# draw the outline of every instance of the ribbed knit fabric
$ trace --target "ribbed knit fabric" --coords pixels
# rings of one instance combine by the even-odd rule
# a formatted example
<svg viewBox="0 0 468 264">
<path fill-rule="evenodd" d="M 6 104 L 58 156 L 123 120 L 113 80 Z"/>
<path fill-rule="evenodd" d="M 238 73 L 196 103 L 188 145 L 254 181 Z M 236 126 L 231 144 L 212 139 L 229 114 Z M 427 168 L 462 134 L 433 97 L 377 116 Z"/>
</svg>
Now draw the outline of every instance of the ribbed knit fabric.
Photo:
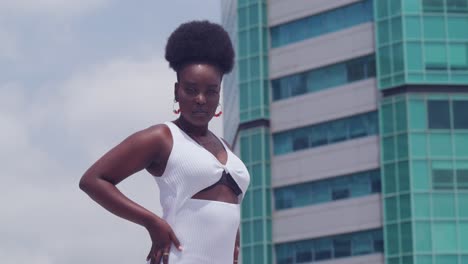
<svg viewBox="0 0 468 264">
<path fill-rule="evenodd" d="M 233 153 L 229 149 L 221 139 L 220 140 L 227 152 L 227 161 L 224 165 L 217 160 L 215 156 L 192 139 L 172 122 L 165 122 L 171 132 L 173 140 L 173 147 L 167 163 L 165 171 L 161 177 L 154 177 L 160 189 L 160 200 L 163 211 L 163 218 L 170 224 L 185 250 L 180 252 L 172 246 L 169 258 L 169 264 L 187 264 L 199 263 L 214 264 L 233 263 L 234 243 L 240 219 L 240 205 L 217 201 L 191 199 L 191 197 L 200 191 L 218 182 L 224 170 L 230 174 L 242 191 L 239 197 L 241 202 L 250 181 L 250 176 L 243 162 Z"/>
</svg>

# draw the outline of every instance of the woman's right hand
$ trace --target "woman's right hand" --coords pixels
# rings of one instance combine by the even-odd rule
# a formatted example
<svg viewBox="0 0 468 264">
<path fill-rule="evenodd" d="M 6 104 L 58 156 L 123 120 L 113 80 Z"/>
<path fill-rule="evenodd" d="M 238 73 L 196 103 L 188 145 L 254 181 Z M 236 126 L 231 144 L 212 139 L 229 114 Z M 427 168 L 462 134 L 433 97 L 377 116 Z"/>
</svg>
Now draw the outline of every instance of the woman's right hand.
<svg viewBox="0 0 468 264">
<path fill-rule="evenodd" d="M 150 264 L 160 264 L 162 259 L 163 264 L 168 264 L 169 254 L 172 242 L 178 250 L 182 251 L 182 248 L 178 239 L 169 224 L 164 220 L 158 217 L 151 221 L 146 227 L 150 235 L 152 242 L 152 246 L 149 253 L 147 257 L 147 261 L 151 259 Z"/>
</svg>

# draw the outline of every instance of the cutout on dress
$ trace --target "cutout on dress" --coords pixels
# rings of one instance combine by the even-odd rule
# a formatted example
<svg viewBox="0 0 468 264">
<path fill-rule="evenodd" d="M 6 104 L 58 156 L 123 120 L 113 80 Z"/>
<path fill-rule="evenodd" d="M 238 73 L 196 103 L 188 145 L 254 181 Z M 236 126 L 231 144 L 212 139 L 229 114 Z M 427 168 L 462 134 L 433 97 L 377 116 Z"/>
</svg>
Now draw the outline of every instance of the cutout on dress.
<svg viewBox="0 0 468 264">
<path fill-rule="evenodd" d="M 217 182 L 210 186 L 200 191 L 191 197 L 193 199 L 208 200 L 224 202 L 237 204 L 238 202 L 238 196 L 243 193 L 242 192 L 242 191 L 230 174 L 223 171 L 221 177 Z M 210 197 L 210 194 L 216 194 L 215 189 L 222 185 L 229 187 L 230 192 L 232 200 L 227 201 L 227 199 L 218 200 L 218 199 Z"/>
</svg>

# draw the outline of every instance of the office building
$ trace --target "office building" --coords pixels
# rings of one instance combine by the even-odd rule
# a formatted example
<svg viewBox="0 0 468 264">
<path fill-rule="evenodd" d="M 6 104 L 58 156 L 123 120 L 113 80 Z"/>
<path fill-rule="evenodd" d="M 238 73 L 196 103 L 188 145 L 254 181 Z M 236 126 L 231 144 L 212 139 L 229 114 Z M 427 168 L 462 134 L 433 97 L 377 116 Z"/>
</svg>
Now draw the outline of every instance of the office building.
<svg viewBox="0 0 468 264">
<path fill-rule="evenodd" d="M 354 264 L 361 263 L 414 264 L 468 264 L 468 0 L 223 0 L 223 22 L 236 44 L 236 70 L 224 79 L 225 136 L 246 163 L 252 176 L 251 185 L 243 201 L 241 230 L 242 264 L 299 263 Z"/>
</svg>

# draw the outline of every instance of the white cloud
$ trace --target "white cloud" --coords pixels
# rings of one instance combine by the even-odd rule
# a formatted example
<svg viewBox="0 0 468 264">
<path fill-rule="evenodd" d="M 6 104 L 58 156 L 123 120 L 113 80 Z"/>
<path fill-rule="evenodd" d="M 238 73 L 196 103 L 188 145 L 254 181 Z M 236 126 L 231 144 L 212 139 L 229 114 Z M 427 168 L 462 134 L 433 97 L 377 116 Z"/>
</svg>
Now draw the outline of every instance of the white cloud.
<svg viewBox="0 0 468 264">
<path fill-rule="evenodd" d="M 122 135 L 135 132 L 148 126 L 177 118 L 172 112 L 173 106 L 173 90 L 175 79 L 175 74 L 168 66 L 167 62 L 159 58 L 150 58 L 145 61 L 137 62 L 130 59 L 115 60 L 104 65 L 98 65 L 88 72 L 74 77 L 64 85 L 62 97 L 64 108 L 65 119 L 67 123 L 68 133 L 74 137 L 80 138 L 86 141 L 85 146 L 91 150 L 93 156 L 103 151 L 103 147 L 116 140 L 112 135 L 117 135 L 121 139 Z M 221 120 L 214 119 L 211 126 L 218 134 L 221 126 Z M 103 137 L 95 137 L 96 133 L 100 133 Z"/>
<path fill-rule="evenodd" d="M 116 60 L 105 64 L 96 66 L 87 72 L 75 76 L 69 81 L 65 83 L 62 92 L 63 111 L 68 131 L 71 137 L 79 139 L 94 158 L 102 153 L 111 142 L 115 144 L 125 136 L 156 123 L 164 122 L 170 116 L 172 106 L 171 102 L 173 75 L 166 63 L 159 59 L 151 58 L 146 61 L 138 62 L 127 59 Z"/>
<path fill-rule="evenodd" d="M 82 0 L 78 1 L 62 0 L 43 0 L 39 1 L 35 0 L 2 0 L 0 3 L 0 13 L 11 15 L 48 15 L 64 17 L 82 14 L 104 6 L 109 0 Z"/>
</svg>

